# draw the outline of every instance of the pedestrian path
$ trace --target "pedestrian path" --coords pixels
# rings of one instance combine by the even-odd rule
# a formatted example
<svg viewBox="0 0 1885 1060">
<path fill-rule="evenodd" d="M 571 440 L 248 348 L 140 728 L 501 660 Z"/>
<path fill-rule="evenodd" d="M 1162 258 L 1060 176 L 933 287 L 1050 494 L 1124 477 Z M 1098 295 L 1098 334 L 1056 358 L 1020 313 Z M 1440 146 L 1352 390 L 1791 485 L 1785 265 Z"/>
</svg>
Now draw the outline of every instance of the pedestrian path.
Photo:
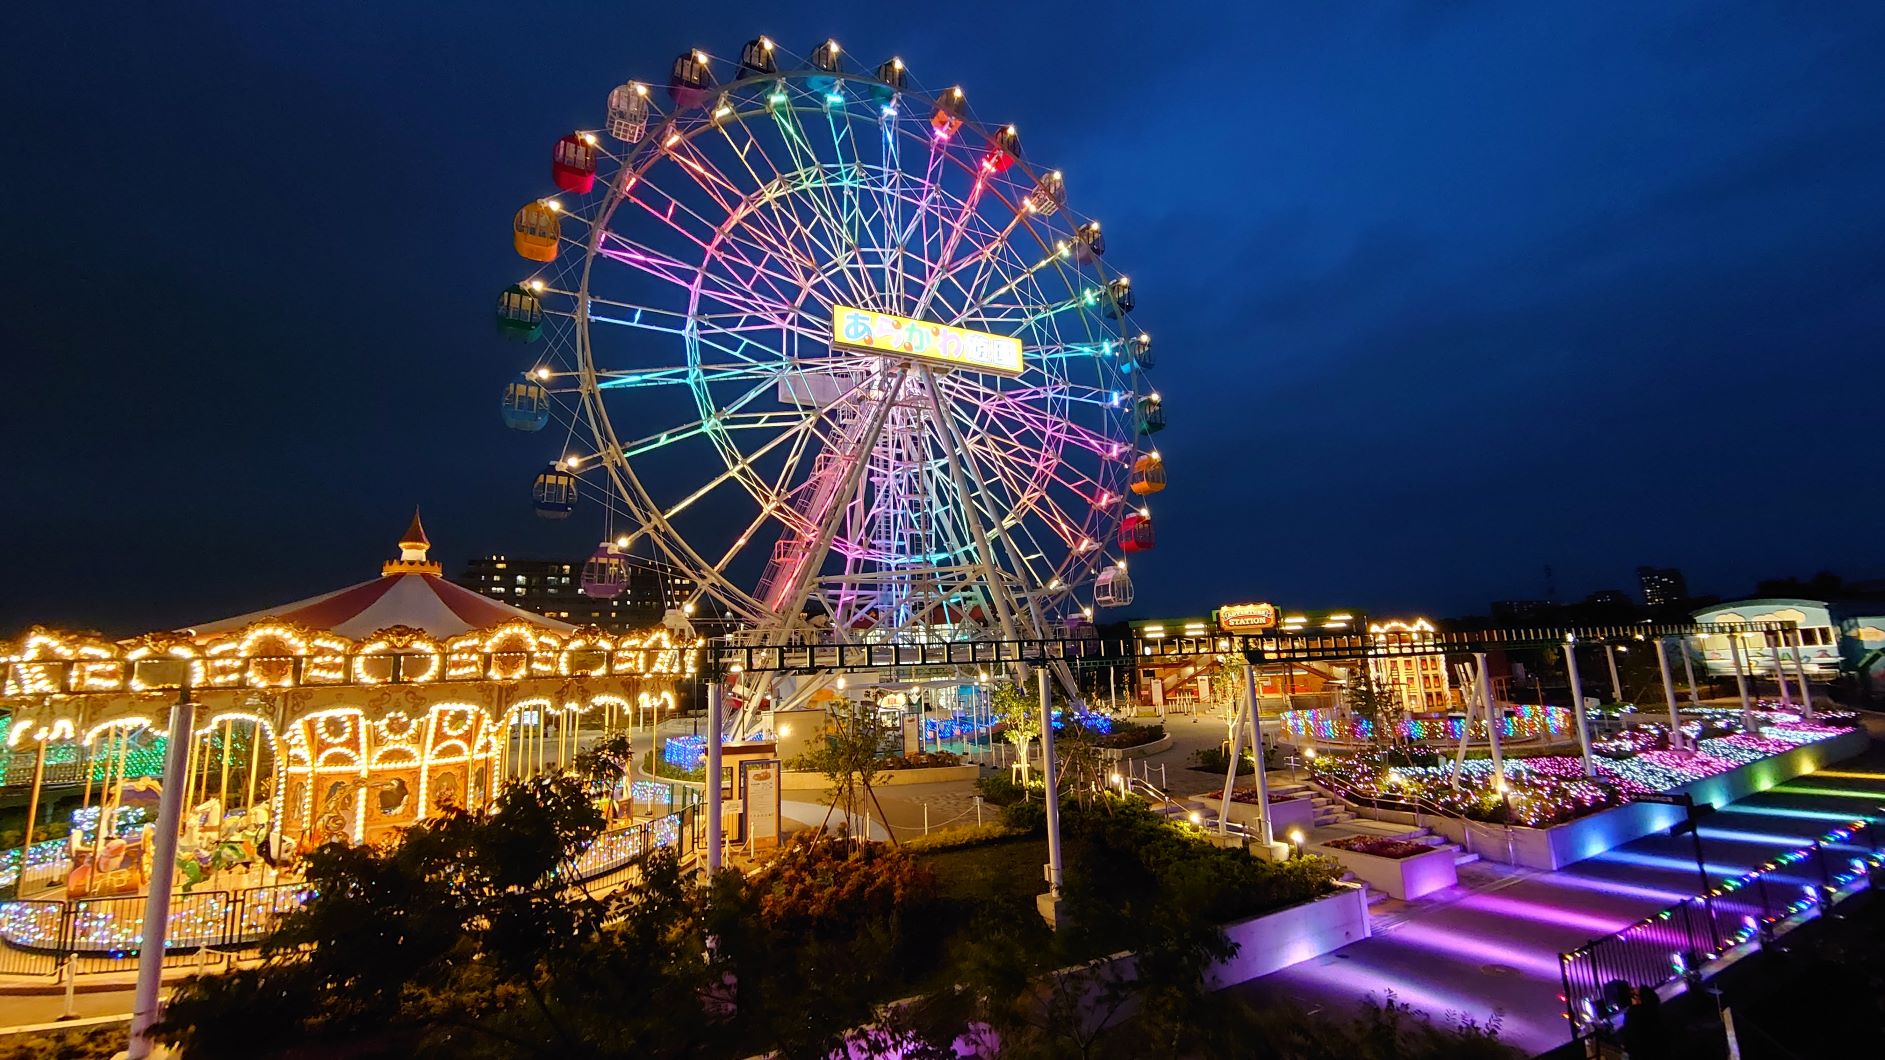
<svg viewBox="0 0 1885 1060">
<path fill-rule="evenodd" d="M 1482 862 L 1460 868 L 1460 885 L 1414 903 L 1386 901 L 1374 905 L 1374 936 L 1236 989 L 1255 999 L 1289 998 L 1307 1007 L 1344 1007 L 1391 990 L 1398 999 L 1439 1016 L 1453 1010 L 1483 1021 L 1496 1009 L 1504 1013 L 1503 1037 L 1528 1052 L 1542 1052 L 1567 1042 L 1558 956 L 1700 891 L 1693 840 L 1657 834 L 1556 872 L 1535 872 Z M 1706 819 L 1701 830 L 1704 859 L 1712 879 L 1741 874 L 1858 816 L 1885 815 L 1885 746 L 1877 745 L 1863 756 L 1729 805 Z"/>
</svg>

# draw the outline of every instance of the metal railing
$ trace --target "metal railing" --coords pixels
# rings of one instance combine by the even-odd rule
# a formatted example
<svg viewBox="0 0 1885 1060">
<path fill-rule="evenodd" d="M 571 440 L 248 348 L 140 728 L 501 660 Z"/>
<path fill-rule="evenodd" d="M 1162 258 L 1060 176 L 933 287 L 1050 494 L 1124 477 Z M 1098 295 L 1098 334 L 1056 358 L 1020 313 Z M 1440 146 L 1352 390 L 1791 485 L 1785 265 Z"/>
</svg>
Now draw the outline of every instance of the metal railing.
<svg viewBox="0 0 1885 1060">
<path fill-rule="evenodd" d="M 838 643 L 756 644 L 741 638 L 721 638 L 709 643 L 705 664 L 710 674 L 768 671 L 804 671 L 1055 662 L 1129 663 L 1154 658 L 1241 653 L 1254 662 L 1307 662 L 1437 655 L 1523 647 L 1560 646 L 1568 642 L 1621 643 L 1699 635 L 1789 632 L 1797 627 L 1793 622 L 1685 623 L 1439 632 L 1403 639 L 1367 633 L 1326 634 L 1251 634 L 1207 633 L 1180 636 L 1112 638 L 1084 637 L 989 640 Z"/>
<path fill-rule="evenodd" d="M 1873 874 L 1885 865 L 1877 850 L 1877 824 L 1860 818 L 1758 868 L 1560 956 L 1565 1013 L 1574 1040 L 1597 1032 L 1628 1004 L 1629 993 L 1657 988 L 1682 979 L 1699 984 L 1709 963 L 1768 941 L 1810 919 L 1824 916 L 1835 904 L 1873 885 Z"/>
</svg>

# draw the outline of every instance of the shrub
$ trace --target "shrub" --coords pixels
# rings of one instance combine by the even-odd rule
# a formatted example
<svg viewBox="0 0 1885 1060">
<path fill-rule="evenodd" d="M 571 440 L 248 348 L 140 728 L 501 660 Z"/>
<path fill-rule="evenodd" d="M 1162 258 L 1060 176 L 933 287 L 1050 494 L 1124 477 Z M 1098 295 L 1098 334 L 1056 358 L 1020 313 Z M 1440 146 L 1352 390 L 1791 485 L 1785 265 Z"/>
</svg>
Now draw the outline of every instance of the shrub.
<svg viewBox="0 0 1885 1060">
<path fill-rule="evenodd" d="M 1026 795 L 1025 788 L 1007 776 L 1000 774 L 992 774 L 979 778 L 976 782 L 976 788 L 988 804 L 1002 806 L 1021 801 Z"/>
<path fill-rule="evenodd" d="M 1339 868 L 1331 859 L 1310 857 L 1276 863 L 1255 859 L 1242 849 L 1217 847 L 1183 831 L 1142 806 L 1113 804 L 1108 810 L 1082 812 L 1071 806 L 1064 820 L 1072 851 L 1067 863 L 1085 868 L 1077 882 L 1089 915 L 1117 921 L 1170 896 L 1212 922 L 1222 923 L 1305 901 L 1329 892 Z"/>
<path fill-rule="evenodd" d="M 1116 749 L 1136 747 L 1157 741 L 1165 736 L 1164 726 L 1160 724 L 1144 724 L 1120 722 L 1115 724 L 1112 732 L 1097 737 L 1094 742 L 1099 747 Z"/>
<path fill-rule="evenodd" d="M 929 853 L 977 846 L 1025 834 L 1025 830 L 1014 828 L 1007 823 L 1005 819 L 988 821 L 980 824 L 967 824 L 938 830 L 903 841 L 902 848 L 911 853 Z"/>
<path fill-rule="evenodd" d="M 910 903 L 928 899 L 934 892 L 934 875 L 902 850 L 879 843 L 861 843 L 826 838 L 810 832 L 799 833 L 747 883 L 762 918 L 779 929 L 816 935 L 849 930 L 868 917 L 889 915 Z"/>
<path fill-rule="evenodd" d="M 1228 762 L 1225 749 L 1221 746 L 1203 748 L 1193 753 L 1191 757 L 1194 764 L 1191 768 L 1220 774 L 1226 771 Z M 1239 752 L 1238 775 L 1249 775 L 1255 772 L 1254 758 L 1247 749 Z"/>
<path fill-rule="evenodd" d="M 952 752 L 937 751 L 893 755 L 882 760 L 881 768 L 885 770 L 901 770 L 935 768 L 961 765 L 961 758 Z"/>
<path fill-rule="evenodd" d="M 1018 801 L 1003 807 L 1001 817 L 1002 823 L 1017 833 L 1034 833 L 1045 829 L 1045 807 L 1043 803 L 1031 801 Z"/>
</svg>

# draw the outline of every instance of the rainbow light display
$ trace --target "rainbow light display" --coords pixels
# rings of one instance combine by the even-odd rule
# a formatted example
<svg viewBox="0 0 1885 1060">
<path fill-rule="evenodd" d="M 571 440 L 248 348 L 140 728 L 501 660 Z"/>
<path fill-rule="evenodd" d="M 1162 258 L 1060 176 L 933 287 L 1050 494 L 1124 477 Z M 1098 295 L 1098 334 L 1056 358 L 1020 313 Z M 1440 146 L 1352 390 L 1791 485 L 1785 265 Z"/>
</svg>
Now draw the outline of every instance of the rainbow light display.
<svg viewBox="0 0 1885 1060">
<path fill-rule="evenodd" d="M 1375 739 L 1375 725 L 1371 719 L 1356 717 L 1339 721 L 1333 714 L 1320 710 L 1293 710 L 1282 712 L 1279 717 L 1284 733 L 1298 740 L 1313 740 L 1324 743 L 1372 743 Z M 1574 723 L 1568 708 L 1528 705 L 1514 708 L 1502 717 L 1501 736 L 1502 740 L 1529 740 L 1544 737 L 1554 739 L 1566 736 Z M 1412 742 L 1458 742 L 1466 721 L 1461 715 L 1442 718 L 1404 718 L 1398 725 L 1402 739 Z M 1472 728 L 1474 740 L 1484 740 L 1486 729 L 1483 721 L 1475 721 Z"/>
</svg>

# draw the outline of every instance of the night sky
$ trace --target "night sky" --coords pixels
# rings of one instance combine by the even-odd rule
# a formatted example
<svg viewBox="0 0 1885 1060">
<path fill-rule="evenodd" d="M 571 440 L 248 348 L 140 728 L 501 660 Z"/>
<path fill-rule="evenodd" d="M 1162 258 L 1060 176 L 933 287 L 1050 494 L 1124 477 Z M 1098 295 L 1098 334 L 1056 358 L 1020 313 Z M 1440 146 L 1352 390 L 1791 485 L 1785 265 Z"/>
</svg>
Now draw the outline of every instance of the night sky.
<svg viewBox="0 0 1885 1060">
<path fill-rule="evenodd" d="M 1562 598 L 1632 584 L 1636 564 L 1680 565 L 1697 591 L 1741 593 L 1758 577 L 1831 568 L 1852 577 L 1882 574 L 1878 354 L 1885 316 L 1885 6 L 1760 3 L 974 3 L 868 6 L 820 4 L 223 4 L 213 15 L 156 5 L 35 4 L 10 18 L 0 182 L 12 207 L 0 338 L 15 374 L 4 419 L 1 633 L 35 622 L 130 632 L 220 617 L 373 576 L 416 502 L 449 571 L 481 551 L 580 557 L 598 537 L 595 510 L 558 525 L 534 518 L 526 487 L 556 442 L 503 429 L 495 398 L 523 359 L 490 325 L 495 292 L 527 272 L 508 245 L 511 212 L 550 188 L 549 145 L 570 128 L 599 126 L 605 93 L 627 76 L 663 83 L 673 54 L 695 45 L 724 57 L 761 31 L 802 52 L 829 33 L 870 64 L 896 52 L 928 86 L 963 83 L 983 120 L 1017 122 L 1030 157 L 1065 170 L 1073 204 L 1105 221 L 1110 263 L 1131 273 L 1171 425 L 1158 439 L 1173 482 L 1157 504 L 1160 549 L 1134 562 L 1141 614 L 1194 613 L 1233 599 L 1447 613 L 1482 611 L 1489 598 L 1541 596 L 1550 563 Z"/>
</svg>

